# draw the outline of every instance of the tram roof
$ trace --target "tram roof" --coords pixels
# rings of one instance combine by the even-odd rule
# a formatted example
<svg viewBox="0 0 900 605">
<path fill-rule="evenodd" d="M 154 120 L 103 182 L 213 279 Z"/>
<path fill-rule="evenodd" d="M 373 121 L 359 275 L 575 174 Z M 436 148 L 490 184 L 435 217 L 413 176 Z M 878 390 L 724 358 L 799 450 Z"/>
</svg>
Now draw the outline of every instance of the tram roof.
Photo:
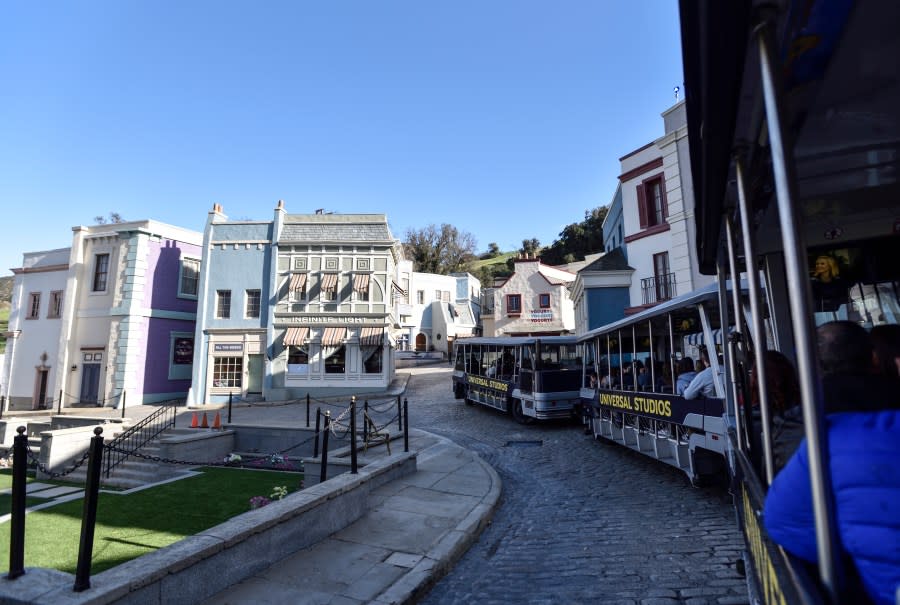
<svg viewBox="0 0 900 605">
<path fill-rule="evenodd" d="M 733 211 L 736 198 L 733 151 L 742 150 L 759 238 L 778 238 L 777 212 L 766 212 L 774 206 L 774 185 L 768 149 L 758 50 L 754 38 L 757 14 L 772 14 L 775 59 L 784 93 L 782 123 L 787 125 L 796 180 L 796 201 L 808 245 L 828 244 L 829 225 L 856 223 L 894 215 L 900 188 L 896 175 L 900 165 L 900 61 L 873 59 L 899 55 L 900 45 L 896 32 L 900 24 L 900 2 L 809 2 L 797 0 L 772 3 L 767 0 L 679 0 L 690 156 L 695 202 L 696 243 L 700 272 L 714 275 L 717 258 L 723 252 L 723 216 Z M 769 249 L 778 249 L 775 239 Z"/>
<path fill-rule="evenodd" d="M 459 344 L 502 345 L 504 346 L 528 344 L 533 344 L 538 341 L 548 344 L 576 344 L 579 338 L 575 335 L 562 335 L 560 336 L 531 336 L 513 337 L 509 336 L 505 337 L 474 337 L 458 338 L 455 342 Z"/>
<path fill-rule="evenodd" d="M 714 283 L 684 295 L 673 298 L 651 308 L 587 332 L 578 338 L 579 342 L 585 341 L 597 336 L 638 323 L 710 300 L 718 300 L 718 284 Z M 742 292 L 747 290 L 746 280 L 741 280 L 741 286 Z M 731 292 L 731 280 L 726 280 L 726 291 Z"/>
</svg>

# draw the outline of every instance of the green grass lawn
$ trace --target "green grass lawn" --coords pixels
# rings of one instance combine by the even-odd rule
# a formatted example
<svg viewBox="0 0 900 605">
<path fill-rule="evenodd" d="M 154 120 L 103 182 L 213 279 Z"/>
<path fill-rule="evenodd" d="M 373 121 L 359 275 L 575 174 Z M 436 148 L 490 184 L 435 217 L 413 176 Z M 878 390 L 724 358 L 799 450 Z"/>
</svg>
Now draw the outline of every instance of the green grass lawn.
<svg viewBox="0 0 900 605">
<path fill-rule="evenodd" d="M 508 259 L 515 256 L 518 252 L 506 252 L 492 258 L 486 259 L 481 259 L 477 260 L 472 263 L 472 269 L 476 270 L 486 265 L 501 264 L 505 264 Z"/>
<path fill-rule="evenodd" d="M 275 487 L 286 486 L 289 492 L 297 491 L 302 475 L 297 473 L 210 467 L 201 469 L 202 474 L 129 494 L 100 493 L 92 561 L 92 573 L 99 572 L 181 540 L 249 510 L 249 499 L 254 496 L 269 496 Z M 44 567 L 75 573 L 84 500 L 79 499 L 30 513 L 26 518 L 25 563 L 26 567 Z M 0 553 L 9 553 L 9 522 L 0 525 Z M 8 571 L 8 557 L 1 557 L 0 574 Z"/>
</svg>

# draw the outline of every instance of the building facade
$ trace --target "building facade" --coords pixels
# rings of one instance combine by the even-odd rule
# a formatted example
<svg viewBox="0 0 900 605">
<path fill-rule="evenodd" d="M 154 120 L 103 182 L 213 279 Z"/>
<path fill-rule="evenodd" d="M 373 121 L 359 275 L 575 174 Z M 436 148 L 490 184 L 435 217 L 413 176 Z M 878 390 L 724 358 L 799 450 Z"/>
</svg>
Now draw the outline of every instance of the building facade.
<svg viewBox="0 0 900 605">
<path fill-rule="evenodd" d="M 217 204 L 210 213 L 204 237 L 204 264 L 201 274 L 200 320 L 195 337 L 200 346 L 195 355 L 193 389 L 189 404 L 220 403 L 231 399 L 286 400 L 312 394 L 339 394 L 387 388 L 393 378 L 392 333 L 396 327 L 395 294 L 400 288 L 395 279 L 401 246 L 391 235 L 385 215 L 287 214 L 280 201 L 270 222 L 229 221 Z"/>
<path fill-rule="evenodd" d="M 39 409 L 56 405 L 59 395 L 56 386 L 65 372 L 65 367 L 59 365 L 58 355 L 64 298 L 69 266 L 70 248 L 49 251 L 25 253 L 21 267 L 12 269 L 14 276 L 8 330 L 6 334 L 7 346 L 2 369 L 2 393 L 5 410 Z"/>
<path fill-rule="evenodd" d="M 635 270 L 630 290 L 630 306 L 625 312 L 633 313 L 711 283 L 714 278 L 700 274 L 693 245 L 694 237 L 694 206 L 686 123 L 685 104 L 681 101 L 663 113 L 665 133 L 662 137 L 620 158 L 621 172 L 619 178 L 622 196 L 622 215 L 628 264 Z"/>
<path fill-rule="evenodd" d="M 630 290 L 634 269 L 628 265 L 624 255 L 624 245 L 600 255 L 580 270 L 570 288 L 575 312 L 576 334 L 581 335 L 591 330 L 616 321 L 624 317 L 626 309 L 630 307 Z"/>
<path fill-rule="evenodd" d="M 576 276 L 570 272 L 544 265 L 536 258 L 521 258 L 516 260 L 514 273 L 500 286 L 484 290 L 482 313 L 483 336 L 557 335 L 573 333 L 575 329 L 574 307 L 569 288 Z"/>
<path fill-rule="evenodd" d="M 25 254 L 25 262 L 16 275 L 22 278 L 21 293 L 16 303 L 13 353 L 4 365 L 9 368 L 10 404 L 31 407 L 47 402 L 43 385 L 29 395 L 24 388 L 38 376 L 41 386 L 45 375 L 56 407 L 79 405 L 116 406 L 184 399 L 190 387 L 196 313 L 201 234 L 151 220 L 73 228 L 72 248 L 47 253 Z M 46 308 L 40 300 L 44 295 L 36 279 L 47 279 Z M 33 313 L 46 314 L 47 326 L 39 329 Z M 41 350 L 39 366 L 34 360 L 37 346 Z"/>
<path fill-rule="evenodd" d="M 398 265 L 398 282 L 401 287 L 398 311 L 400 323 L 397 346 L 400 351 L 411 350 L 419 352 L 434 351 L 449 354 L 452 350 L 452 344 L 455 339 L 478 335 L 481 310 L 481 282 L 470 273 L 458 273 L 443 275 L 415 272 L 411 261 L 405 260 Z"/>
</svg>

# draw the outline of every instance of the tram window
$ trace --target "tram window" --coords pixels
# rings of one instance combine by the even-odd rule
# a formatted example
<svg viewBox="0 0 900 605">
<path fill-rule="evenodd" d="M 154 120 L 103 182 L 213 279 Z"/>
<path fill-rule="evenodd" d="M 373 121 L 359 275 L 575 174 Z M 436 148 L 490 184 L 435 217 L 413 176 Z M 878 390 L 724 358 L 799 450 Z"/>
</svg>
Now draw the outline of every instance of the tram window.
<svg viewBox="0 0 900 605">
<path fill-rule="evenodd" d="M 895 260 L 899 251 L 896 238 L 885 238 L 862 243 L 858 246 L 816 248 L 809 250 L 808 259 L 816 325 L 836 320 L 849 320 L 869 328 L 877 325 L 900 322 L 900 285 Z"/>
<path fill-rule="evenodd" d="M 533 355 L 533 351 L 531 347 L 526 346 L 522 348 L 522 359 L 521 363 L 522 369 L 531 370 L 533 369 L 533 363 L 532 359 Z"/>
</svg>

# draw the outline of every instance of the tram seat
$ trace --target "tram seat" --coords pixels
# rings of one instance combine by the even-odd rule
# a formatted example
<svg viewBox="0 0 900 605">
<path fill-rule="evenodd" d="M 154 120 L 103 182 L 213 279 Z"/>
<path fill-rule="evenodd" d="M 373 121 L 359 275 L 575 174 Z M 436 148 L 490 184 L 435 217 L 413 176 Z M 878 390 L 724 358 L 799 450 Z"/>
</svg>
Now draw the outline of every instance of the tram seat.
<svg viewBox="0 0 900 605">
<path fill-rule="evenodd" d="M 380 430 L 367 412 L 364 412 L 364 421 L 366 425 L 366 437 L 364 441 L 364 452 L 366 452 L 369 445 L 374 445 L 385 444 L 387 449 L 388 455 L 391 455 L 390 440 L 390 433 L 382 429 Z"/>
</svg>

